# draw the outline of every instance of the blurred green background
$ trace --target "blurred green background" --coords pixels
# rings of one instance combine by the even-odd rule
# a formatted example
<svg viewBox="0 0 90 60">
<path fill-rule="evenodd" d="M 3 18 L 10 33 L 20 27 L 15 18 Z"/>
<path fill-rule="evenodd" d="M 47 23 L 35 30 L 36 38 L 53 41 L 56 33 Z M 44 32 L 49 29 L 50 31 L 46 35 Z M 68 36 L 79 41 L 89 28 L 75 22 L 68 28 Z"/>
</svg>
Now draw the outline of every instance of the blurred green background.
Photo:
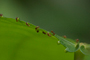
<svg viewBox="0 0 90 60">
<path fill-rule="evenodd" d="M 89 29 L 90 23 L 90 1 L 88 0 L 0 0 L 0 14 L 1 12 L 4 16 L 5 17 L 13 18 L 16 19 L 14 18 L 19 17 L 21 20 L 32 23 L 35 25 L 37 25 L 46 30 L 50 31 L 52 30 L 57 34 L 61 36 L 65 35 L 69 38 L 75 39 L 74 40 L 78 38 L 81 42 L 85 42 L 90 43 L 90 27 Z"/>
</svg>

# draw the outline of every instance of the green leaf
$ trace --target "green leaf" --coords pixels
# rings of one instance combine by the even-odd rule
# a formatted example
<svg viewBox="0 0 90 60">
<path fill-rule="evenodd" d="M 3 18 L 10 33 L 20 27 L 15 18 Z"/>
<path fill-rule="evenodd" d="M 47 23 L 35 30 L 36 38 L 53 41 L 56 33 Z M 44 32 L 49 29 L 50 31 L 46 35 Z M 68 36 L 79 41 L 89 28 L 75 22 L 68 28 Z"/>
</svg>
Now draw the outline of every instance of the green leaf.
<svg viewBox="0 0 90 60">
<path fill-rule="evenodd" d="M 51 37 L 50 37 L 46 34 L 48 33 L 47 31 L 40 28 L 38 29 L 39 31 L 38 33 L 36 29 L 35 31 L 36 26 L 32 24 L 24 22 L 19 20 L 17 21 L 14 19 L 10 18 L 0 17 L 0 60 L 73 60 L 74 58 L 74 53 L 65 53 L 64 51 L 65 47 L 62 46 L 64 45 L 59 45 L 57 44 L 58 40 L 55 36 L 51 35 Z M 43 32 L 43 31 L 46 33 L 45 35 Z"/>
<path fill-rule="evenodd" d="M 57 35 L 54 36 L 57 37 L 60 41 L 61 44 L 65 47 L 67 48 L 65 50 L 69 52 L 76 52 L 79 48 L 79 43 L 75 44 L 76 43 L 71 42 L 64 38 Z"/>
<path fill-rule="evenodd" d="M 83 54 L 88 55 L 90 54 L 90 45 L 88 44 L 81 43 L 83 44 L 80 46 L 80 50 Z"/>
</svg>

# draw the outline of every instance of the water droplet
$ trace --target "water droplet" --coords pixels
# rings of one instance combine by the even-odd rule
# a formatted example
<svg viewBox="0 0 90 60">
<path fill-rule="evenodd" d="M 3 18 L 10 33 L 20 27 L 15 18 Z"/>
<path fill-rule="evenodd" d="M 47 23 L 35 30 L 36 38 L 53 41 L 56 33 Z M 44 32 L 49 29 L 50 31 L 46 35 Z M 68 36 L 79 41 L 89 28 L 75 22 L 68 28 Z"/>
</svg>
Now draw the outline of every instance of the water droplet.
<svg viewBox="0 0 90 60">
<path fill-rule="evenodd" d="M 59 46 L 60 42 L 60 41 L 57 42 Z"/>
</svg>

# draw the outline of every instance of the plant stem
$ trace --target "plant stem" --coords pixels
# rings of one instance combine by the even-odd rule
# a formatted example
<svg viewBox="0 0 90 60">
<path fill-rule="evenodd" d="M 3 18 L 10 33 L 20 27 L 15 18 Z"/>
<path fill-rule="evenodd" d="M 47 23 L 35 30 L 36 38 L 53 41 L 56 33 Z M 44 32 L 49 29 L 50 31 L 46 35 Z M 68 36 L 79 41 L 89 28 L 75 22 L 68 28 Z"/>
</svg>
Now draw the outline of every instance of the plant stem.
<svg viewBox="0 0 90 60">
<path fill-rule="evenodd" d="M 74 55 L 74 60 L 83 60 L 85 55 L 79 50 L 75 52 Z"/>
</svg>

